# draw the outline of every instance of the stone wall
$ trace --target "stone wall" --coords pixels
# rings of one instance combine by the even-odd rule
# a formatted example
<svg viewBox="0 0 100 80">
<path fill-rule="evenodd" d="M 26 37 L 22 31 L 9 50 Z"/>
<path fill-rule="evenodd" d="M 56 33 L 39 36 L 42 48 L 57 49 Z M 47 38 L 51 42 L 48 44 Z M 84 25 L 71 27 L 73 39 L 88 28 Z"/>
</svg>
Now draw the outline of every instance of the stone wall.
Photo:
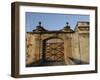
<svg viewBox="0 0 100 80">
<path fill-rule="evenodd" d="M 27 32 L 26 35 L 26 64 L 30 64 L 36 62 L 37 62 L 42 59 L 43 51 L 43 46 L 44 48 L 43 44 L 45 40 L 52 38 L 58 38 L 63 40 L 64 42 L 64 58 L 65 64 L 76 64 L 85 63 L 89 63 L 89 23 L 87 22 L 78 22 L 74 31 L 70 31 L 64 28 L 63 31 L 52 31 L 40 32 L 42 31 L 38 32 L 36 29 L 37 32 Z"/>
</svg>

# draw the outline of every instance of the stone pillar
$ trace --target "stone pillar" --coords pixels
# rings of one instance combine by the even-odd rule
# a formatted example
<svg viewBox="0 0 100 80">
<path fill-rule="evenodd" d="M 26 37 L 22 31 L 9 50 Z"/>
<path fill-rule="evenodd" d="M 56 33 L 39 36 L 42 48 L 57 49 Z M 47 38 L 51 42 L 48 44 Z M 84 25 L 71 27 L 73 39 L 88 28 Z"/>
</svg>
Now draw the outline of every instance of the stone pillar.
<svg viewBox="0 0 100 80">
<path fill-rule="evenodd" d="M 40 48 L 41 50 L 40 38 L 39 36 L 36 36 L 35 41 L 35 50 L 36 60 L 39 61 L 40 59 Z"/>
<path fill-rule="evenodd" d="M 89 36 L 90 35 L 86 34 L 83 33 L 79 35 L 80 37 L 79 41 L 80 45 L 80 49 L 81 61 L 84 63 L 89 63 Z"/>
<path fill-rule="evenodd" d="M 73 35 L 72 42 L 73 47 L 72 45 L 73 48 L 72 53 L 72 58 L 75 59 L 80 60 L 80 51 L 79 47 L 80 49 L 79 41 L 79 37 L 77 32 L 76 31 Z"/>
<path fill-rule="evenodd" d="M 65 62 L 66 64 L 70 64 L 69 61 L 69 57 L 72 57 L 72 48 L 71 43 L 71 39 L 67 37 L 65 37 L 64 40 L 64 54 Z"/>
</svg>

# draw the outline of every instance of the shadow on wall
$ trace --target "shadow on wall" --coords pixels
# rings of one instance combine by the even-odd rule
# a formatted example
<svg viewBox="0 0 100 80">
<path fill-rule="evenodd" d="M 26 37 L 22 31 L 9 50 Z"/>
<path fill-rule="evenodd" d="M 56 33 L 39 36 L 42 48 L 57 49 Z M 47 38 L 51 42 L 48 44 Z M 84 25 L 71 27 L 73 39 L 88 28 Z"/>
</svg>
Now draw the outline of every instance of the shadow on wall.
<svg viewBox="0 0 100 80">
<path fill-rule="evenodd" d="M 79 60 L 74 58 L 68 57 L 74 64 L 89 64 L 89 63 Z"/>
</svg>

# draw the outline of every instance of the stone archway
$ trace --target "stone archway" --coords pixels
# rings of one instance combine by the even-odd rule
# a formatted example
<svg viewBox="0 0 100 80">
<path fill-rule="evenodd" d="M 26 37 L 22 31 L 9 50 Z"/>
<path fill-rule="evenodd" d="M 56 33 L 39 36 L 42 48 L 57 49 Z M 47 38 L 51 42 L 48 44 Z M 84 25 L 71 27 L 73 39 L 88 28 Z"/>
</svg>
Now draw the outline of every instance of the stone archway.
<svg viewBox="0 0 100 80">
<path fill-rule="evenodd" d="M 48 39 L 43 42 L 43 56 L 42 57 L 45 63 L 46 61 L 47 65 L 60 65 L 65 64 L 64 59 L 64 41 L 62 39 L 56 38 L 50 38 L 52 39 Z"/>
</svg>

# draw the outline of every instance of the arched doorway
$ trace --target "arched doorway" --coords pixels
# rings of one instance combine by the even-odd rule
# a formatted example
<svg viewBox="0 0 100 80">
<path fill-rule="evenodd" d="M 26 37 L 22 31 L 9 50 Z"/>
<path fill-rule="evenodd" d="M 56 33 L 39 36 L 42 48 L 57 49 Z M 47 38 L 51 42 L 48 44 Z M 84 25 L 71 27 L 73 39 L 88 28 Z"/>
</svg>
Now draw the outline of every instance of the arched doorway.
<svg viewBox="0 0 100 80">
<path fill-rule="evenodd" d="M 64 64 L 64 41 L 62 39 L 56 38 L 52 38 L 44 41 L 43 50 L 43 56 L 42 56 L 44 60 L 45 63 L 46 61 L 47 65 L 60 65 Z"/>
</svg>

